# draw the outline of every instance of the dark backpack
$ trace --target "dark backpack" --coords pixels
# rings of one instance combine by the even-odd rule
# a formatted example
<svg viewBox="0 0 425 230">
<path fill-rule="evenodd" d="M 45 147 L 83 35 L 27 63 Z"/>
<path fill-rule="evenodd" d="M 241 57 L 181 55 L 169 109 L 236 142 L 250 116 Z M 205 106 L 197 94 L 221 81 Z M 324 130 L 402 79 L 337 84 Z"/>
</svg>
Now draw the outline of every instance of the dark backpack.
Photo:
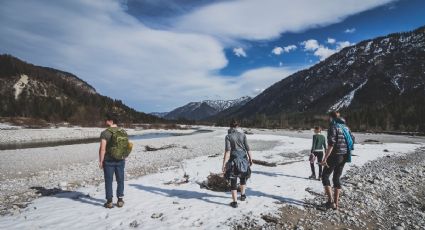
<svg viewBox="0 0 425 230">
<path fill-rule="evenodd" d="M 116 129 L 108 128 L 107 130 L 112 133 L 112 134 L 109 146 L 109 152 L 114 159 L 118 160 L 122 160 L 128 157 L 132 150 L 132 144 L 129 140 L 128 136 L 125 130 L 123 129 Z"/>
</svg>

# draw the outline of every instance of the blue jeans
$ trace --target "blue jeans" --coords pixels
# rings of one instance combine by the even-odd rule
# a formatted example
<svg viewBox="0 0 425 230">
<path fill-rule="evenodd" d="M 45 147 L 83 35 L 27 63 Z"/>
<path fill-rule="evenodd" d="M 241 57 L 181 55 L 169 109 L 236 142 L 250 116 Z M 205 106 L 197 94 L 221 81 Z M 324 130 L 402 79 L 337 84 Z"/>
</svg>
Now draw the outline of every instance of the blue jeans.
<svg viewBox="0 0 425 230">
<path fill-rule="evenodd" d="M 116 193 L 117 197 L 123 197 L 124 195 L 124 176 L 125 160 L 120 160 L 122 161 L 104 161 L 104 165 L 103 166 L 105 183 L 106 199 L 110 201 L 113 197 L 113 187 L 112 189 L 113 178 L 114 172 L 115 174 L 117 185 L 117 191 Z"/>
</svg>

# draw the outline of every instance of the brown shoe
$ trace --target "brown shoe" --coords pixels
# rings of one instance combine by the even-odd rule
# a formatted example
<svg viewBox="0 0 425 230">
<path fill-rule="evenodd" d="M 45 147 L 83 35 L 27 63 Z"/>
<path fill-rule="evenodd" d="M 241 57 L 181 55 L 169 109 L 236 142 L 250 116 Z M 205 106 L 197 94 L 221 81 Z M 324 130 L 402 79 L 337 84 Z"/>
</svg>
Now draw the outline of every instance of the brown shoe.
<svg viewBox="0 0 425 230">
<path fill-rule="evenodd" d="M 104 205 L 105 208 L 109 208 L 109 209 L 113 208 L 113 205 L 112 200 L 108 200 Z"/>
<path fill-rule="evenodd" d="M 123 208 L 125 201 L 124 203 L 123 198 L 118 198 L 117 205 L 116 203 L 117 207 L 121 208 L 122 206 Z"/>
</svg>

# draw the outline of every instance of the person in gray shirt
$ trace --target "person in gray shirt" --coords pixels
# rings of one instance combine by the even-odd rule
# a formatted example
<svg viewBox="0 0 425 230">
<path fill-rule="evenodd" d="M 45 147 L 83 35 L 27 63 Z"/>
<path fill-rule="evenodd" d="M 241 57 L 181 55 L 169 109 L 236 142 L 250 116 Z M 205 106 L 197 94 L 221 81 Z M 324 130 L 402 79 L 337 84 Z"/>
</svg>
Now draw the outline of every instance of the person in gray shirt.
<svg viewBox="0 0 425 230">
<path fill-rule="evenodd" d="M 225 138 L 225 152 L 224 154 L 222 170 L 226 178 L 230 180 L 231 184 L 231 189 L 233 202 L 230 203 L 231 206 L 235 208 L 237 207 L 237 178 L 240 177 L 241 201 L 245 201 L 246 197 L 245 191 L 246 185 L 246 181 L 250 176 L 251 171 L 250 167 L 252 164 L 252 157 L 246 136 L 245 134 L 237 129 L 239 125 L 237 121 L 233 120 L 230 125 L 230 129 L 228 130 L 228 134 Z"/>
</svg>

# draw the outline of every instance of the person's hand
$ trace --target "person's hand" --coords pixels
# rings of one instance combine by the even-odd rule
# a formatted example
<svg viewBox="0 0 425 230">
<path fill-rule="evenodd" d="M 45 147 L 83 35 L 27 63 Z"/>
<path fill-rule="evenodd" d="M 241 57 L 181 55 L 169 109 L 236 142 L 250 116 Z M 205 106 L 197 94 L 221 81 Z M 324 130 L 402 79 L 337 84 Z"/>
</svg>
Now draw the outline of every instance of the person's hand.
<svg viewBox="0 0 425 230">
<path fill-rule="evenodd" d="M 103 161 L 99 161 L 99 168 L 102 169 L 103 169 Z"/>
<path fill-rule="evenodd" d="M 226 167 L 224 163 L 222 167 L 222 172 L 225 173 L 226 171 Z"/>
<path fill-rule="evenodd" d="M 329 167 L 327 163 L 327 159 L 324 159 L 324 161 L 323 159 L 321 163 L 320 161 L 320 165 L 327 167 Z"/>
<path fill-rule="evenodd" d="M 253 160 L 251 158 L 249 161 L 250 166 L 254 165 L 253 164 Z"/>
</svg>

